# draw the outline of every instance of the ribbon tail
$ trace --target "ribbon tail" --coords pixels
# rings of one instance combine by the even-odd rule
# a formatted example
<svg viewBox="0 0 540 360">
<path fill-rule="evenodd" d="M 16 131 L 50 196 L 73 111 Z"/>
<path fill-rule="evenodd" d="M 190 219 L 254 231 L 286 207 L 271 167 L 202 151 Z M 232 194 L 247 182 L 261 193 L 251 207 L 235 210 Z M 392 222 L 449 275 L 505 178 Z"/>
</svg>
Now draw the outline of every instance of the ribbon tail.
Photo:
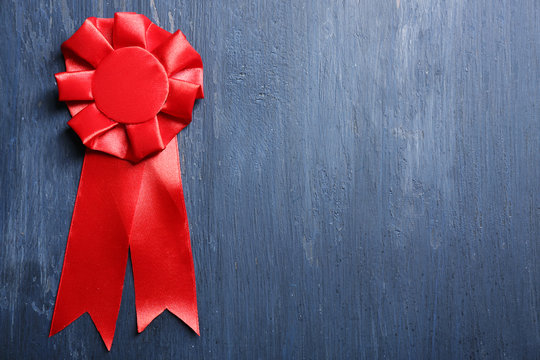
<svg viewBox="0 0 540 360">
<path fill-rule="evenodd" d="M 138 189 L 143 168 L 101 153 L 87 150 L 81 175 L 65 256 L 50 332 L 50 336 L 56 334 L 86 312 L 90 315 L 108 350 L 110 350 L 113 340 L 117 318 L 120 306 L 129 246 L 127 233 L 134 213 L 138 193 L 132 194 L 132 188 Z"/>
<path fill-rule="evenodd" d="M 131 257 L 134 277 L 138 331 L 142 332 L 151 321 L 167 309 L 199 334 L 199 327 L 197 307 L 195 275 L 189 233 L 188 223 L 181 181 L 177 142 L 175 137 L 161 153 L 144 161 L 145 167 L 140 190 L 140 195 L 135 212 L 130 240 Z"/>
</svg>

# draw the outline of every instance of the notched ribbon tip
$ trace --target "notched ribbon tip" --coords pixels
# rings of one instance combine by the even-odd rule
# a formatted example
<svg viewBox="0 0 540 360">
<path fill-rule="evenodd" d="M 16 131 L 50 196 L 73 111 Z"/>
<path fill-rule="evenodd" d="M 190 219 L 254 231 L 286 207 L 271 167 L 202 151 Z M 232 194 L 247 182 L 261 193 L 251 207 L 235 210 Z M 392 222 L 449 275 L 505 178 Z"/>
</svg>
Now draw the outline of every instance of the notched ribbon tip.
<svg viewBox="0 0 540 360">
<path fill-rule="evenodd" d="M 110 325 L 100 324 L 98 316 L 92 316 L 89 310 L 85 312 L 72 318 L 69 322 L 60 323 L 54 321 L 54 315 L 53 319 L 48 337 L 50 338 L 66 328 L 70 323 L 76 320 L 86 314 L 88 314 L 91 320 L 99 334 L 106 347 L 109 352 L 112 346 L 114 336 L 116 320 L 111 330 Z"/>
<path fill-rule="evenodd" d="M 183 314 L 171 309 L 170 307 L 165 307 L 161 309 L 154 312 L 149 313 L 141 312 L 137 312 L 137 329 L 138 333 L 142 333 L 147 327 L 150 323 L 165 311 L 168 311 L 182 321 L 200 337 L 200 331 L 199 326 L 198 317 L 195 313 L 195 316 Z"/>
</svg>

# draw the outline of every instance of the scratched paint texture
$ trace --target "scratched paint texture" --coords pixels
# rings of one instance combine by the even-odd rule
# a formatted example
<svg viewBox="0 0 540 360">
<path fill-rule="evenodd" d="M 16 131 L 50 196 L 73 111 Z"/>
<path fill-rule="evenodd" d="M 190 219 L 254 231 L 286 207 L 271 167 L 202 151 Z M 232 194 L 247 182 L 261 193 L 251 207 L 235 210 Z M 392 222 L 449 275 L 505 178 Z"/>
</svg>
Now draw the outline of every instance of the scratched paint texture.
<svg viewBox="0 0 540 360">
<path fill-rule="evenodd" d="M 206 358 L 210 359 L 343 358 L 535 359 L 540 357 L 540 1 L 533 0 L 395 1 L 143 1 L 2 1 L 0 17 L 0 198 L 0 358 Z M 90 16 L 111 17 L 115 11 L 139 11 L 167 30 L 182 29 L 205 62 L 205 99 L 197 103 L 192 124 L 179 137 L 183 181 L 193 243 L 202 337 L 198 337 L 168 312 L 155 320 L 143 334 L 136 334 L 132 273 L 129 266 L 112 352 L 108 355 L 87 314 L 50 340 L 48 334 L 83 157 L 82 145 L 65 123 L 70 118 L 64 105 L 58 102 L 53 73 L 65 70 L 59 46 Z"/>
</svg>

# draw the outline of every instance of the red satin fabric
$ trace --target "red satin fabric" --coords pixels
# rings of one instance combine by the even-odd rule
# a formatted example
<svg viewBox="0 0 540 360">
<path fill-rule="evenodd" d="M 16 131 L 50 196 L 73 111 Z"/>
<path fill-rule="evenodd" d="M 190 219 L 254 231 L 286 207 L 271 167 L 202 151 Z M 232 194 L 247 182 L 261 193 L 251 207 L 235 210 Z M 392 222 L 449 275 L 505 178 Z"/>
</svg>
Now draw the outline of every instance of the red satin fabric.
<svg viewBox="0 0 540 360">
<path fill-rule="evenodd" d="M 131 251 L 135 288 L 138 331 L 142 331 L 154 318 L 167 309 L 180 318 L 198 334 L 199 330 L 194 272 L 187 217 L 182 188 L 176 134 L 189 124 L 195 99 L 202 97 L 202 63 L 199 56 L 179 30 L 173 35 L 151 23 L 145 16 L 132 13 L 116 13 L 114 19 L 89 18 L 62 46 L 68 72 L 56 74 L 60 100 L 66 101 L 73 117 L 68 123 L 88 148 L 83 165 L 51 328 L 50 336 L 60 331 L 85 312 L 89 313 L 109 350 L 112 344 L 121 298 L 128 252 Z"/>
<path fill-rule="evenodd" d="M 116 13 L 114 19 L 88 18 L 83 24 L 62 46 L 67 71 L 55 75 L 59 90 L 59 100 L 66 101 L 73 118 L 69 124 L 89 148 L 107 153 L 135 163 L 162 150 L 190 121 L 195 99 L 203 97 L 203 70 L 201 58 L 179 30 L 172 34 L 152 23 L 143 15 L 131 13 Z M 93 103 L 99 112 L 84 113 L 82 119 L 78 119 L 79 113 Z M 88 125 L 87 117 L 96 117 L 94 124 Z M 108 118 L 116 124 L 112 127 L 102 117 Z M 158 121 L 158 126 L 146 124 Z M 147 136 L 139 136 L 143 131 Z"/>
<path fill-rule="evenodd" d="M 95 72 L 92 87 L 92 92 L 97 106 L 104 114 L 120 123 L 132 124 L 144 122 L 155 117 L 167 99 L 169 88 L 167 75 L 161 63 L 149 52 L 139 47 L 124 47 L 113 52 L 102 61 Z"/>
</svg>

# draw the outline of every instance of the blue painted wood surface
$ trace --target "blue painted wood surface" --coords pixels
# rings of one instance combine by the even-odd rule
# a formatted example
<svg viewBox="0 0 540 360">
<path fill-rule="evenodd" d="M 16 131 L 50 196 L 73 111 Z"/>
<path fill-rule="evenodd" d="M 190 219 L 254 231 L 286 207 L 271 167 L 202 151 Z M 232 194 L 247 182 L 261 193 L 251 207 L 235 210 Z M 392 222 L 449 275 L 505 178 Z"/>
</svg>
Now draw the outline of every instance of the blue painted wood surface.
<svg viewBox="0 0 540 360">
<path fill-rule="evenodd" d="M 540 2 L 536 0 L 386 1 L 158 1 L 3 1 L 0 5 L 0 197 L 0 358 L 147 358 L 270 359 L 282 358 L 495 359 L 532 359 L 540 357 Z M 197 103 L 192 124 L 179 136 L 183 182 L 190 223 L 197 278 L 201 338 L 168 313 L 159 317 L 140 336 L 136 332 L 132 275 L 129 266 L 113 349 L 108 355 L 87 314 L 52 339 L 47 338 L 83 156 L 83 147 L 66 124 L 69 116 L 64 104 L 58 102 L 53 74 L 65 70 L 59 46 L 90 16 L 111 17 L 115 11 L 139 11 L 167 30 L 181 29 L 205 61 L 205 99 Z"/>
</svg>

